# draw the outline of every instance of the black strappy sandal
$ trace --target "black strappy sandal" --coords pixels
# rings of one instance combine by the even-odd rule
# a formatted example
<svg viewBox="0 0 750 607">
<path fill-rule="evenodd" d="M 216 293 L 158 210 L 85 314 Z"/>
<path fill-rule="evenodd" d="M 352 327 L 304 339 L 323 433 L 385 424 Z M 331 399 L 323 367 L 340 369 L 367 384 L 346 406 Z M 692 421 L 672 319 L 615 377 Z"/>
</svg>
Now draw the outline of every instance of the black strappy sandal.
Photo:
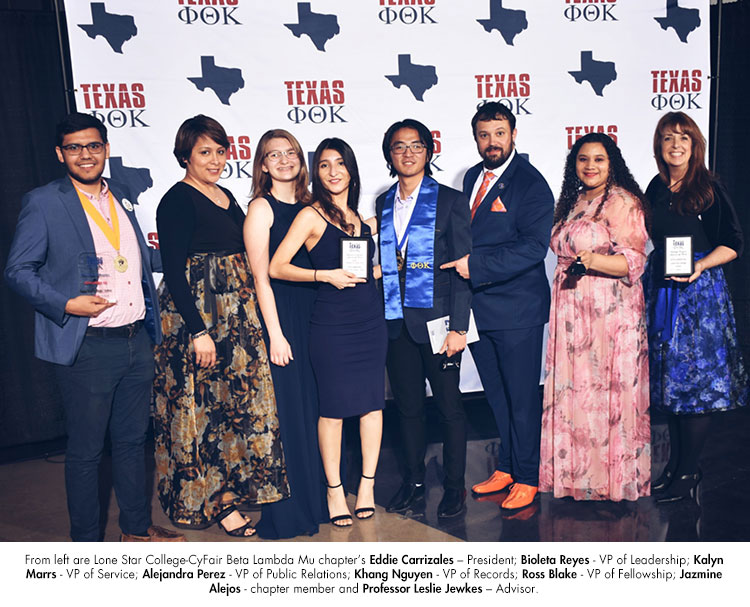
<svg viewBox="0 0 750 607">
<path fill-rule="evenodd" d="M 242 515 L 246 522 L 244 525 L 230 530 L 225 528 L 222 521 L 233 513 L 238 511 L 237 507 L 233 505 L 221 511 L 216 517 L 216 522 L 223 531 L 228 535 L 234 537 L 243 537 L 248 538 L 253 536 L 256 532 L 255 528 L 252 525 L 252 520 L 247 519 L 244 515 Z M 248 530 L 253 531 L 249 534 L 245 534 Z"/>
<path fill-rule="evenodd" d="M 375 513 L 375 507 L 363 507 L 361 508 L 356 508 L 354 511 L 355 516 L 360 520 L 366 520 L 373 517 Z M 375 476 L 370 477 L 363 474 L 360 477 L 369 480 L 375 480 Z"/>
<path fill-rule="evenodd" d="M 347 514 L 339 515 L 330 517 L 330 522 L 336 527 L 342 528 L 346 527 L 350 527 L 353 522 L 351 514 Z M 326 484 L 327 489 L 336 489 L 343 486 L 343 482 L 341 482 L 337 485 L 333 486 Z M 341 523 L 349 520 L 349 524 Z M 330 506 L 329 508 L 329 517 L 330 515 Z"/>
</svg>

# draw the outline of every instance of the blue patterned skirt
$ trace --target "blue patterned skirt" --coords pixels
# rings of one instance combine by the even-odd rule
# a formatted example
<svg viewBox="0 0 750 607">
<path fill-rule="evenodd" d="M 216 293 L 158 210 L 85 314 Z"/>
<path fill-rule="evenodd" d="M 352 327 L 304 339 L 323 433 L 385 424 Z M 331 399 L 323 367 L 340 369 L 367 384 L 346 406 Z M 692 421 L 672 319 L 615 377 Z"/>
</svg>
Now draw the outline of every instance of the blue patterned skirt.
<svg viewBox="0 0 750 607">
<path fill-rule="evenodd" d="M 705 270 L 694 283 L 681 283 L 663 279 L 663 252 L 657 248 L 649 258 L 643 278 L 649 338 L 650 386 L 651 405 L 655 410 L 676 414 L 696 414 L 734 409 L 748 404 L 750 393 L 747 374 L 738 345 L 733 308 L 723 271 L 719 266 Z M 708 252 L 695 253 L 696 261 L 706 256 Z"/>
</svg>

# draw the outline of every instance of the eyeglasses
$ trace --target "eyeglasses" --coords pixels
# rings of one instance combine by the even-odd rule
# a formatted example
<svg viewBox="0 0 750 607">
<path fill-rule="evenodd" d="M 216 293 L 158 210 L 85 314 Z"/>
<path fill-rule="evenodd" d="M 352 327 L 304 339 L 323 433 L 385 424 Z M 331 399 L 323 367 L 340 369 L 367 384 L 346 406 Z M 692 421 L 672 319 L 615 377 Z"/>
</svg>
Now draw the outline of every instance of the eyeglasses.
<svg viewBox="0 0 750 607">
<path fill-rule="evenodd" d="M 390 147 L 391 152 L 398 155 L 405 153 L 407 149 L 411 149 L 412 153 L 418 154 L 425 150 L 426 146 L 420 142 L 415 142 L 410 144 L 398 143 Z"/>
<path fill-rule="evenodd" d="M 82 154 L 83 149 L 87 149 L 90 153 L 95 154 L 102 153 L 105 147 L 105 144 L 101 142 L 92 142 L 84 145 L 78 144 L 72 144 L 61 146 L 61 149 L 65 151 L 74 156 Z"/>
<path fill-rule="evenodd" d="M 290 160 L 294 160 L 298 157 L 298 153 L 294 150 L 288 150 L 286 151 L 273 151 L 266 154 L 265 157 L 275 162 L 280 161 L 283 155 Z"/>
</svg>

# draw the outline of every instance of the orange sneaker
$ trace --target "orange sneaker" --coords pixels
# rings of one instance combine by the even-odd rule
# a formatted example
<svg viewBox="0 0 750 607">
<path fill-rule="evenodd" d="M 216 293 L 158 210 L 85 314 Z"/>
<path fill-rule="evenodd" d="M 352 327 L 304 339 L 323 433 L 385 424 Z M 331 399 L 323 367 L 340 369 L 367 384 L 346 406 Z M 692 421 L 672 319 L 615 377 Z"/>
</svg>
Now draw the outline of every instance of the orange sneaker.
<svg viewBox="0 0 750 607">
<path fill-rule="evenodd" d="M 519 483 L 515 483 L 512 488 L 509 495 L 501 505 L 502 509 L 518 509 L 523 508 L 531 504 L 534 500 L 537 494 L 538 490 L 536 486 L 532 486 Z"/>
<path fill-rule="evenodd" d="M 485 495 L 502 491 L 514 482 L 510 474 L 496 470 L 489 479 L 473 486 L 472 491 L 477 494 L 481 495 Z"/>
</svg>

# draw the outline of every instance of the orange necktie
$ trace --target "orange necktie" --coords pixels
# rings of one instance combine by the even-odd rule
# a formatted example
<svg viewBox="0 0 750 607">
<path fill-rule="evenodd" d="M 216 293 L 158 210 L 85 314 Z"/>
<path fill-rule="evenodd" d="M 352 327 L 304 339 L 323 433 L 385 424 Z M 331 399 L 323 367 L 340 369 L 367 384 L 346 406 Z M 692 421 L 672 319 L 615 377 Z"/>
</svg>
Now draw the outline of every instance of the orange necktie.
<svg viewBox="0 0 750 607">
<path fill-rule="evenodd" d="M 471 218 L 473 221 L 477 208 L 478 208 L 487 192 L 489 185 L 491 181 L 494 177 L 494 174 L 490 171 L 486 171 L 483 181 L 478 191 L 474 201 L 471 208 Z"/>
</svg>

